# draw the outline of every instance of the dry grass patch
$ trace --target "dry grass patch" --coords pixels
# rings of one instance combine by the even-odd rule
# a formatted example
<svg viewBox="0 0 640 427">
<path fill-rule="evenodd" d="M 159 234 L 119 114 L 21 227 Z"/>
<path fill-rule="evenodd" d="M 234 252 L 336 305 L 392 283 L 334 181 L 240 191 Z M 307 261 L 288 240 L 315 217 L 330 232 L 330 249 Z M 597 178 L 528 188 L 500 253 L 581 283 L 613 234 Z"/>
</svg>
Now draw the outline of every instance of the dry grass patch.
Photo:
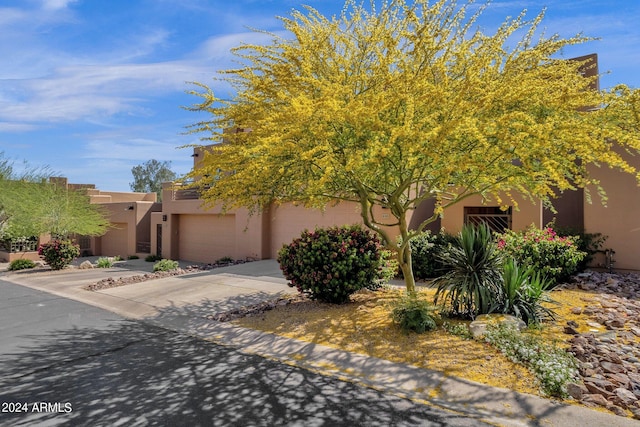
<svg viewBox="0 0 640 427">
<path fill-rule="evenodd" d="M 376 292 L 364 291 L 353 295 L 351 304 L 336 305 L 305 301 L 278 308 L 255 317 L 245 317 L 234 322 L 238 325 L 305 341 L 401 363 L 405 363 L 493 386 L 510 388 L 525 393 L 538 394 L 535 377 L 525 368 L 508 360 L 494 348 L 482 342 L 468 340 L 449 334 L 441 328 L 423 334 L 405 333 L 393 324 L 390 317 L 391 303 L 403 295 L 401 290 L 385 290 Z M 433 290 L 422 291 L 425 298 L 432 299 Z"/>
<path fill-rule="evenodd" d="M 388 289 L 375 292 L 363 291 L 352 295 L 352 304 L 334 305 L 304 300 L 252 317 L 245 317 L 234 321 L 237 325 L 272 333 L 291 338 L 401 363 L 405 363 L 492 386 L 507 388 L 524 393 L 542 395 L 535 376 L 523 366 L 510 361 L 497 350 L 484 342 L 469 340 L 450 334 L 441 325 L 435 330 L 423 334 L 405 333 L 391 321 L 392 303 L 402 296 L 403 291 L 399 289 Z M 545 324 L 538 328 L 529 328 L 525 333 L 539 336 L 548 342 L 568 349 L 570 335 L 563 333 L 568 321 L 573 321 L 579 325 L 575 328 L 579 333 L 607 333 L 606 327 L 589 321 L 591 317 L 572 312 L 572 309 L 598 305 L 598 294 L 581 290 L 557 289 L 550 293 L 554 303 L 549 305 L 556 312 L 556 320 Z M 422 298 L 432 301 L 435 289 L 420 289 Z M 442 319 L 451 324 L 468 324 L 469 322 L 453 319 Z M 635 343 L 640 345 L 640 337 L 635 337 Z"/>
</svg>

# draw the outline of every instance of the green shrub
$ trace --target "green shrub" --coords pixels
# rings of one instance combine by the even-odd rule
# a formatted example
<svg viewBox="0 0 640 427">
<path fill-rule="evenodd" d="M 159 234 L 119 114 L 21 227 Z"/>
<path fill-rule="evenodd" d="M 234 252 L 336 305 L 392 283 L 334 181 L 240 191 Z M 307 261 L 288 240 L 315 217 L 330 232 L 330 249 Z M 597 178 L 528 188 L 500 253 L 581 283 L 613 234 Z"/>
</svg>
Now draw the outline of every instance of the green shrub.
<svg viewBox="0 0 640 427">
<path fill-rule="evenodd" d="M 432 278 L 444 273 L 445 268 L 440 261 L 439 256 L 455 238 L 455 237 L 442 231 L 440 233 L 434 234 L 427 230 L 414 237 L 410 242 L 412 254 L 412 266 L 415 279 L 422 280 Z"/>
<path fill-rule="evenodd" d="M 80 249 L 78 245 L 74 244 L 69 240 L 56 240 L 43 244 L 41 244 L 38 249 L 38 253 L 53 270 L 60 270 L 64 268 L 80 255 Z"/>
<path fill-rule="evenodd" d="M 35 268 L 36 264 L 31 260 L 27 259 L 16 259 L 9 264 L 8 269 L 10 271 L 14 271 L 26 269 L 30 269 Z"/>
<path fill-rule="evenodd" d="M 587 233 L 582 229 L 567 227 L 551 227 L 554 228 L 558 236 L 565 237 L 569 237 L 574 236 L 577 249 L 587 255 L 577 264 L 576 271 L 580 272 L 585 270 L 589 264 L 593 261 L 595 254 L 602 251 L 605 243 L 608 237 L 600 233 Z"/>
<path fill-rule="evenodd" d="M 502 235 L 497 236 L 499 249 L 506 255 L 516 260 L 519 265 L 531 267 L 545 276 L 553 285 L 566 279 L 576 271 L 579 262 L 585 258 L 586 254 L 578 249 L 575 237 L 559 237 L 551 227 L 540 229 L 532 226 L 523 232 L 516 232 L 508 230 Z"/>
<path fill-rule="evenodd" d="M 502 299 L 496 307 L 492 311 L 512 315 L 521 319 L 528 324 L 537 324 L 545 320 L 554 318 L 554 312 L 541 304 L 550 301 L 547 290 L 552 284 L 532 268 L 521 268 L 516 261 L 509 257 L 504 264 L 502 278 Z"/>
<path fill-rule="evenodd" d="M 230 256 L 226 256 L 221 258 L 216 261 L 216 264 L 228 264 L 233 262 L 234 261 L 233 258 L 229 257 Z"/>
<path fill-rule="evenodd" d="M 444 330 L 446 330 L 449 334 L 457 336 L 461 338 L 469 340 L 473 339 L 473 335 L 467 324 L 459 323 L 451 323 L 445 321 L 442 326 Z"/>
<path fill-rule="evenodd" d="M 96 265 L 99 268 L 109 268 L 113 266 L 113 260 L 105 257 L 102 257 L 97 260 Z"/>
<path fill-rule="evenodd" d="M 430 286 L 437 288 L 434 301 L 437 305 L 441 301 L 452 316 L 459 316 L 467 318 L 474 318 L 479 314 L 488 314 L 490 310 L 498 305 L 502 299 L 501 269 L 502 265 L 502 257 L 492 239 L 491 231 L 484 223 L 478 226 L 466 224 L 450 246 L 438 255 L 439 260 L 448 271 L 443 275 L 435 279 Z"/>
<path fill-rule="evenodd" d="M 412 331 L 418 333 L 423 333 L 436 328 L 436 322 L 434 312 L 434 308 L 429 302 L 414 295 L 405 295 L 395 303 L 391 313 L 392 320 L 405 332 Z"/>
<path fill-rule="evenodd" d="M 577 362 L 575 358 L 564 349 L 552 344 L 546 343 L 538 336 L 521 334 L 515 327 L 489 325 L 484 336 L 485 341 L 497 348 L 508 358 L 513 362 L 523 364 L 536 376 L 544 393 L 551 396 L 567 397 L 567 385 L 578 377 Z"/>
<path fill-rule="evenodd" d="M 126 258 L 129 260 L 132 260 L 139 259 L 139 256 L 135 255 L 130 255 Z"/>
<path fill-rule="evenodd" d="M 156 262 L 162 260 L 162 257 L 158 256 L 160 255 L 151 254 L 145 257 L 145 259 L 146 262 Z"/>
<path fill-rule="evenodd" d="M 163 271 L 169 271 L 177 269 L 179 267 L 179 263 L 176 261 L 166 259 L 162 259 L 155 264 L 154 263 L 153 270 L 154 272 Z"/>
<path fill-rule="evenodd" d="M 380 286 L 385 277 L 389 275 L 388 268 L 389 260 L 383 252 L 383 248 L 378 238 L 370 232 L 357 226 L 347 226 L 345 227 L 319 228 L 312 232 L 306 230 L 291 243 L 282 247 L 278 254 L 278 261 L 285 277 L 289 282 L 289 286 L 296 287 L 299 292 L 305 294 L 312 299 L 333 303 L 344 303 L 348 301 L 351 294 L 366 287 L 374 288 Z"/>
</svg>

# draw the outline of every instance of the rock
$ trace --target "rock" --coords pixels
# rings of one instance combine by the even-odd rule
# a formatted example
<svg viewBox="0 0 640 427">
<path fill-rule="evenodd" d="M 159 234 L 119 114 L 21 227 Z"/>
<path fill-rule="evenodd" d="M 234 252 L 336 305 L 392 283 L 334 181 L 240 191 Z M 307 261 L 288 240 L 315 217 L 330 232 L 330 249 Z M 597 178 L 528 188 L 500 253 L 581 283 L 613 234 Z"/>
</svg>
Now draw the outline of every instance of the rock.
<svg viewBox="0 0 640 427">
<path fill-rule="evenodd" d="M 603 388 L 599 387 L 593 383 L 589 382 L 585 382 L 585 386 L 589 393 L 601 395 L 605 397 L 609 397 L 612 396 L 612 393 L 608 391 Z"/>
<path fill-rule="evenodd" d="M 570 339 L 569 342 L 573 344 L 578 345 L 582 347 L 586 347 L 589 343 L 588 339 L 585 337 L 581 335 L 579 335 Z"/>
<path fill-rule="evenodd" d="M 584 383 L 587 388 L 591 391 L 590 385 L 597 388 L 599 390 L 593 389 L 597 391 L 592 391 L 592 393 L 600 393 L 604 390 L 606 395 L 610 393 L 606 390 L 614 390 L 616 387 L 616 385 L 610 381 L 603 379 L 592 377 L 584 378 Z"/>
<path fill-rule="evenodd" d="M 622 373 L 611 373 L 606 376 L 608 380 L 615 384 L 616 384 L 620 387 L 627 388 L 631 386 L 631 382 L 630 378 L 626 375 Z"/>
<path fill-rule="evenodd" d="M 621 373 L 625 372 L 625 369 L 623 365 L 615 363 L 607 362 L 603 362 L 600 364 L 604 371 L 608 373 Z"/>
<path fill-rule="evenodd" d="M 589 403 L 593 403 L 598 405 L 601 406 L 605 407 L 610 404 L 609 403 L 605 397 L 599 394 L 586 394 L 582 396 L 581 402 Z"/>
<path fill-rule="evenodd" d="M 469 328 L 474 338 L 479 338 L 485 334 L 487 326 L 491 324 L 494 324 L 510 326 L 515 326 L 518 330 L 522 330 L 526 328 L 526 324 L 522 320 L 510 315 L 500 314 L 488 314 L 477 316 L 475 320 L 469 324 Z"/>
<path fill-rule="evenodd" d="M 602 342 L 603 343 L 608 343 L 613 344 L 611 343 L 616 343 L 616 336 L 614 332 L 607 332 L 609 333 L 604 333 L 598 336 L 598 341 Z"/>
<path fill-rule="evenodd" d="M 572 345 L 569 351 L 574 354 L 574 356 L 580 360 L 580 361 L 585 362 L 588 360 L 588 356 L 582 346 L 577 345 L 573 344 L 575 345 Z M 567 333 L 566 331 L 567 327 L 565 327 L 565 333 Z"/>
<path fill-rule="evenodd" d="M 608 354 L 609 361 L 615 364 L 623 364 L 623 361 L 618 354 L 612 352 Z"/>
<path fill-rule="evenodd" d="M 612 404 L 606 407 L 609 411 L 613 412 L 615 415 L 625 417 L 627 416 L 627 414 L 625 410 L 619 406 Z"/>
<path fill-rule="evenodd" d="M 567 391 L 570 396 L 577 400 L 581 400 L 583 395 L 587 394 L 590 392 L 589 391 L 584 385 L 580 384 L 573 383 L 569 383 L 567 386 Z"/>
<path fill-rule="evenodd" d="M 580 333 L 573 327 L 569 326 L 565 326 L 563 330 L 564 333 L 570 335 L 577 335 Z"/>
<path fill-rule="evenodd" d="M 582 313 L 583 309 L 580 307 L 574 307 L 570 309 L 571 313 L 578 315 Z"/>
<path fill-rule="evenodd" d="M 604 300 L 606 301 L 600 301 L 600 305 L 604 308 L 616 308 L 616 310 L 619 306 L 619 304 L 615 302 Z"/>
<path fill-rule="evenodd" d="M 623 328 L 626 322 L 627 321 L 623 318 L 618 317 L 613 319 L 605 321 L 605 326 L 606 324 L 607 329 L 616 329 Z"/>
<path fill-rule="evenodd" d="M 639 400 L 631 391 L 624 388 L 618 388 L 614 390 L 615 396 L 620 400 L 621 406 L 625 408 L 629 407 Z"/>
<path fill-rule="evenodd" d="M 80 264 L 78 268 L 81 269 L 90 269 L 94 268 L 93 264 L 90 261 L 86 260 Z"/>
</svg>

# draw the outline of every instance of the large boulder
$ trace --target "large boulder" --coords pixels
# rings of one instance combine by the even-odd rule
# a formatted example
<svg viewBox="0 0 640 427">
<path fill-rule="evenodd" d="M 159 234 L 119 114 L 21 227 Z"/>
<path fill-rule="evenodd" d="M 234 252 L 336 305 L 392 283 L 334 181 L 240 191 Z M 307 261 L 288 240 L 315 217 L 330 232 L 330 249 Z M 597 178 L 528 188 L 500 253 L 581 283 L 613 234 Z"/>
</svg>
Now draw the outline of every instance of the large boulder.
<svg viewBox="0 0 640 427">
<path fill-rule="evenodd" d="M 80 264 L 78 268 L 81 269 L 90 269 L 94 268 L 93 264 L 90 261 L 86 260 Z"/>
</svg>

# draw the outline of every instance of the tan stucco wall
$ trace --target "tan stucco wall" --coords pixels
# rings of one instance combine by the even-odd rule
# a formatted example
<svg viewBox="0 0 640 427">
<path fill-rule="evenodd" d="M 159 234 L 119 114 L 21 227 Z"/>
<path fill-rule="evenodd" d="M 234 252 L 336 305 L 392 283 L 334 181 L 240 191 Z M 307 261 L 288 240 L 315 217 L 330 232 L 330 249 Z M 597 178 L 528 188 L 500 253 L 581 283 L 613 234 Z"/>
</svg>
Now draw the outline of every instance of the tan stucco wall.
<svg viewBox="0 0 640 427">
<path fill-rule="evenodd" d="M 483 200 L 479 194 L 466 199 L 445 209 L 444 213 L 441 219 L 441 225 L 450 233 L 458 233 L 464 224 L 464 207 L 492 206 L 498 206 L 498 204 Z M 543 226 L 542 221 L 542 211 L 540 202 L 534 203 L 517 195 L 513 197 L 518 202 L 518 210 L 512 208 L 512 230 L 522 230 L 533 224 L 538 227 Z M 502 197 L 503 201 L 510 200 L 506 197 Z"/>
<path fill-rule="evenodd" d="M 147 201 L 136 201 L 130 202 L 107 203 L 102 206 L 108 213 L 108 217 L 113 226 L 105 235 L 95 238 L 92 244 L 93 254 L 103 256 L 120 256 L 125 258 L 131 255 L 144 256 L 147 252 L 139 252 L 137 243 L 151 243 L 151 213 L 161 211 L 162 205 L 158 203 Z"/>
<path fill-rule="evenodd" d="M 312 230 L 318 227 L 327 227 L 359 224 L 363 226 L 360 204 L 352 202 L 342 202 L 336 205 L 329 205 L 323 210 L 306 208 L 289 203 L 281 205 L 273 206 L 270 210 L 270 257 L 275 258 L 283 245 L 289 243 L 300 235 L 305 229 Z M 426 210 L 408 211 L 407 220 L 410 228 L 433 214 L 428 205 Z M 381 223 L 393 223 L 395 220 L 388 210 L 376 205 L 373 210 L 376 220 Z M 382 227 L 387 233 L 390 239 L 394 242 L 400 235 L 399 228 L 395 226 Z"/>
<path fill-rule="evenodd" d="M 602 168 L 590 167 L 590 173 L 601 181 L 603 187 L 607 193 L 608 199 L 604 207 L 595 191 L 592 191 L 592 204 L 585 203 L 585 231 L 592 233 L 601 233 L 608 236 L 605 247 L 615 250 L 615 269 L 627 269 L 640 270 L 640 190 L 634 176 L 614 170 Z M 636 167 L 640 169 L 640 158 L 627 156 L 626 159 Z"/>
<path fill-rule="evenodd" d="M 358 224 L 362 224 L 360 212 L 360 206 L 354 203 L 349 203 L 345 202 L 335 206 L 328 206 L 325 211 L 309 209 L 291 204 L 285 204 L 272 207 L 270 216 L 271 226 L 270 251 L 271 257 L 275 258 L 283 245 L 289 243 L 296 238 L 306 229 L 312 230 L 318 227 L 326 227 Z"/>
<path fill-rule="evenodd" d="M 111 203 L 144 201 L 145 202 L 157 202 L 157 197 L 156 193 L 119 192 L 115 192 L 103 191 L 95 189 L 87 189 L 87 193 L 90 198 L 90 203 Z"/>
<path fill-rule="evenodd" d="M 253 258 L 258 259 L 275 258 L 282 245 L 290 242 L 301 234 L 302 230 L 322 227 L 363 224 L 360 212 L 360 206 L 356 203 L 343 202 L 336 205 L 329 205 L 323 210 L 306 208 L 289 203 L 280 205 L 273 205 L 260 214 L 250 215 L 246 209 L 238 209 L 224 213 L 235 216 L 234 235 L 214 231 L 209 238 L 213 241 L 217 241 L 219 246 L 226 248 L 226 253 L 221 255 L 208 250 L 208 254 L 203 253 L 200 259 L 189 259 L 189 261 L 212 262 L 219 256 L 230 256 L 236 259 Z M 222 212 L 221 206 L 203 207 L 201 200 L 176 200 L 171 183 L 165 183 L 163 187 L 163 213 L 152 214 L 151 225 L 152 230 L 151 241 L 152 254 L 157 252 L 157 234 L 156 227 L 160 226 L 162 230 L 162 256 L 174 259 L 184 259 L 184 253 L 188 253 L 190 257 L 195 258 L 194 252 L 187 248 L 188 242 L 183 235 L 184 216 L 205 215 L 211 217 L 211 221 L 200 218 L 202 233 L 208 233 L 207 228 L 214 230 L 217 226 L 215 218 L 220 222 L 225 221 L 220 216 Z M 377 206 L 373 209 L 377 219 L 384 223 L 387 219 L 393 221 L 389 211 Z M 418 214 L 409 211 L 408 219 L 409 223 L 416 223 L 416 217 L 425 215 L 424 210 L 417 210 Z M 398 238 L 399 232 L 397 227 L 385 227 L 392 239 Z M 187 220 L 191 228 L 193 222 L 198 220 L 192 217 Z M 428 211 L 429 217 L 433 211 Z"/>
</svg>

